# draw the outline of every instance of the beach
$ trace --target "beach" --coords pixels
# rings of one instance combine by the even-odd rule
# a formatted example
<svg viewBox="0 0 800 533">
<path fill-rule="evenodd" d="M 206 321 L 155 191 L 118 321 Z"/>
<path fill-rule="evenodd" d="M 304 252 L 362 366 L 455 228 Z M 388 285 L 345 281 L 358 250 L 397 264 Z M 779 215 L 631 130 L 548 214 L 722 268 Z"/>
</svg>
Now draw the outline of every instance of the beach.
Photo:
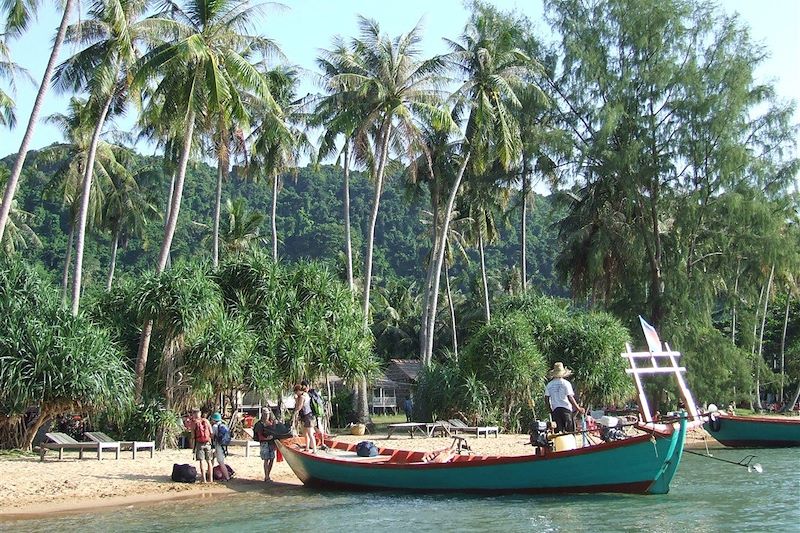
<svg viewBox="0 0 800 533">
<path fill-rule="evenodd" d="M 49 452 L 42 463 L 38 456 L 14 457 L 0 456 L 0 466 L 3 472 L 3 489 L 0 493 L 0 517 L 15 517 L 84 510 L 88 508 L 139 504 L 176 498 L 211 498 L 217 494 L 260 491 L 266 494 L 277 494 L 289 490 L 298 490 L 301 484 L 285 462 L 276 462 L 272 472 L 273 483 L 263 482 L 263 466 L 256 450 L 251 450 L 251 457 L 244 457 L 244 447 L 230 447 L 227 462 L 235 471 L 235 477 L 227 483 L 195 484 L 174 483 L 170 479 L 173 463 L 188 463 L 197 465 L 189 449 L 156 451 L 152 459 L 148 453 L 140 453 L 134 461 L 130 452 L 121 452 L 119 461 L 106 452 L 102 461 L 98 461 L 93 454 L 85 454 L 85 459 L 78 459 L 78 452 L 65 452 L 64 459 L 58 460 L 57 453 Z M 382 447 L 411 449 L 425 451 L 440 449 L 451 445 L 451 437 L 424 437 L 420 435 L 394 434 L 388 440 L 386 433 L 361 436 L 346 435 L 336 436 L 337 440 L 354 443 L 368 439 Z M 531 453 L 528 434 L 500 434 L 499 437 L 478 438 L 467 436 L 468 442 L 475 454 L 496 455 L 523 455 Z M 719 446 L 700 429 L 692 430 L 687 438 L 687 447 L 704 448 L 707 437 L 709 446 Z"/>
</svg>

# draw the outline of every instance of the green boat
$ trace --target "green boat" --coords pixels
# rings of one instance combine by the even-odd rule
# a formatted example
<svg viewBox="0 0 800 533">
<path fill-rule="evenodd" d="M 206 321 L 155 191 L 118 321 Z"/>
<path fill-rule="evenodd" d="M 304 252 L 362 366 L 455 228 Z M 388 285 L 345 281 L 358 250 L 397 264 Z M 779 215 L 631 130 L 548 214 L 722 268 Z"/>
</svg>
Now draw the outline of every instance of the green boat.
<svg viewBox="0 0 800 533">
<path fill-rule="evenodd" d="M 639 417 L 633 424 L 633 432 L 614 429 L 614 437 L 602 436 L 602 443 L 588 436 L 583 447 L 557 445 L 566 434 L 549 435 L 554 445 L 536 442 L 535 453 L 524 455 L 494 456 L 461 454 L 462 449 L 450 449 L 428 452 L 379 448 L 375 457 L 360 457 L 356 452 L 356 445 L 325 439 L 328 449 L 315 454 L 303 450 L 300 438 L 288 439 L 277 443 L 289 466 L 305 485 L 328 488 L 371 490 L 375 489 L 441 492 L 516 493 L 599 493 L 666 494 L 679 465 L 688 428 L 702 425 L 695 403 L 683 377 L 686 369 L 677 365 L 679 353 L 663 347 L 654 329 L 641 319 L 649 350 L 634 353 L 628 345 L 622 355 L 630 366 L 625 372 L 633 377 L 638 395 Z M 686 410 L 671 419 L 655 421 L 645 396 L 642 377 L 666 374 L 674 375 Z"/>
<path fill-rule="evenodd" d="M 793 447 L 800 446 L 800 418 L 776 417 L 738 416 L 728 414 L 718 414 L 714 413 L 703 426 L 715 439 L 725 446 L 746 448 L 761 447 Z"/>
<path fill-rule="evenodd" d="M 587 447 L 555 452 L 542 450 L 539 454 L 512 456 L 461 455 L 451 450 L 442 450 L 434 454 L 423 452 L 380 448 L 376 457 L 359 457 L 355 451 L 356 445 L 328 439 L 325 443 L 329 450 L 315 454 L 300 449 L 301 439 L 278 441 L 278 447 L 292 470 L 305 485 L 324 488 L 371 490 L 376 489 L 422 492 L 531 493 L 589 493 L 604 492 L 646 494 L 665 494 L 680 462 L 688 422 L 683 416 L 677 423 L 640 426 L 641 434 L 617 441 L 599 443 Z"/>
</svg>

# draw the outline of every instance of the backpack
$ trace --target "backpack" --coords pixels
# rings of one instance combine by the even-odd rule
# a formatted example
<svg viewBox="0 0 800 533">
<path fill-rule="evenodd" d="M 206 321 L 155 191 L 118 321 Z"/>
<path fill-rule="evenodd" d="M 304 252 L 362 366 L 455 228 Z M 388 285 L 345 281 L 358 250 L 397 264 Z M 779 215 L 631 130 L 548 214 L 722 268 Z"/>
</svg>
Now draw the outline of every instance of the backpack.
<svg viewBox="0 0 800 533">
<path fill-rule="evenodd" d="M 311 410 L 315 417 L 324 417 L 324 401 L 322 397 L 316 390 L 312 389 L 309 393 L 310 398 Z"/>
<path fill-rule="evenodd" d="M 228 446 L 232 440 L 230 431 L 228 427 L 223 424 L 219 424 L 217 431 L 216 442 L 220 445 L 224 447 Z"/>
<path fill-rule="evenodd" d="M 223 480 L 222 468 L 223 466 L 218 464 L 214 466 L 212 470 L 213 474 L 213 478 L 215 481 L 219 481 Z M 229 475 L 228 477 L 231 478 L 233 477 L 235 473 L 231 466 L 227 464 L 223 465 L 227 470 Z"/>
<path fill-rule="evenodd" d="M 174 464 L 171 477 L 172 481 L 186 483 L 195 483 L 197 476 L 197 469 L 193 466 L 189 464 Z"/>
<path fill-rule="evenodd" d="M 374 457 L 378 455 L 378 449 L 373 442 L 369 441 L 360 441 L 356 446 L 356 452 L 359 457 Z"/>
<path fill-rule="evenodd" d="M 200 419 L 195 423 L 194 434 L 195 441 L 199 443 L 207 443 L 211 442 L 211 437 L 210 426 L 205 419 Z"/>
</svg>

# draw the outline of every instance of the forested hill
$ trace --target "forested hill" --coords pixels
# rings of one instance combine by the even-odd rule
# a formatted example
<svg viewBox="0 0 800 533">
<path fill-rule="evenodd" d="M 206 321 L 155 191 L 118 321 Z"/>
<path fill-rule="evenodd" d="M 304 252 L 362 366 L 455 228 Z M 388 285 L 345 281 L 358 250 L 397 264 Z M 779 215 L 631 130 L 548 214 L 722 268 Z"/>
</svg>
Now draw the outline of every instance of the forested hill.
<svg viewBox="0 0 800 533">
<path fill-rule="evenodd" d="M 316 259 L 328 262 L 344 275 L 344 243 L 342 173 L 340 168 L 325 165 L 318 169 L 308 166 L 282 177 L 277 206 L 277 226 L 280 258 L 284 260 Z M 28 237 L 28 247 L 19 251 L 25 258 L 40 264 L 57 280 L 61 278 L 67 249 L 70 214 L 62 199 L 70 194 L 69 187 L 57 178 L 59 168 L 64 162 L 64 145 L 54 145 L 28 155 L 17 199 L 18 207 L 31 215 L 26 220 L 41 244 Z M 407 189 L 401 175 L 389 179 L 382 195 L 376 231 L 376 244 L 373 269 L 379 284 L 394 277 L 421 284 L 426 259 L 430 249 L 429 226 L 423 223 L 429 209 L 427 197 L 416 196 Z M 172 258 L 211 258 L 211 233 L 216 169 L 202 163 L 191 165 L 187 175 L 177 232 L 172 248 Z M 536 196 L 528 215 L 528 272 L 532 284 L 544 292 L 564 294 L 552 270 L 556 250 L 556 236 L 550 198 Z M 490 283 L 498 290 L 519 283 L 519 210 L 512 198 L 505 213 L 497 213 L 498 237 L 485 251 Z M 232 175 L 223 186 L 222 228 L 227 226 L 226 199 L 245 198 L 248 210 L 264 215 L 258 229 L 264 246 L 269 248 L 271 187 L 268 179 L 260 182 L 244 181 Z M 143 239 L 132 238 L 119 249 L 117 275 L 153 269 L 163 233 L 163 223 L 160 217 L 146 225 Z M 355 268 L 358 275 L 363 266 L 362 254 L 374 189 L 364 173 L 354 172 L 350 180 L 351 218 Z M 111 254 L 111 236 L 99 220 L 87 240 L 84 264 L 84 286 L 102 285 L 108 271 Z M 158 212 L 163 214 L 170 180 L 164 174 L 159 157 L 137 155 L 130 164 L 139 169 L 141 186 Z M 467 246 L 468 260 L 457 256 L 452 271 L 462 289 L 472 292 L 479 268 L 477 252 Z M 14 156 L 7 156 L 0 166 L 0 182 L 8 173 Z"/>
</svg>

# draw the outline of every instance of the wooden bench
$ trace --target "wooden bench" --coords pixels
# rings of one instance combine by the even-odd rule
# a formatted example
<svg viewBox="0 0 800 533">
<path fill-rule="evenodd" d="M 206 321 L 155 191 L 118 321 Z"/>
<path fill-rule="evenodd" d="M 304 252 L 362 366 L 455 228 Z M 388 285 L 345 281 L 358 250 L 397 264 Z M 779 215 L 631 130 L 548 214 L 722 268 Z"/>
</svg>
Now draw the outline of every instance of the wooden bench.
<svg viewBox="0 0 800 533">
<path fill-rule="evenodd" d="M 78 450 L 79 454 L 79 459 L 83 459 L 83 450 L 95 450 L 97 453 L 97 459 L 102 461 L 102 450 L 113 450 L 115 453 L 115 458 L 119 460 L 120 442 L 78 442 L 69 435 L 62 433 L 53 432 L 45 434 L 46 438 L 53 442 L 43 442 L 39 444 L 40 448 L 40 461 L 43 461 L 45 455 L 48 450 L 57 450 L 59 454 L 59 460 L 63 459 L 63 450 Z"/>
<path fill-rule="evenodd" d="M 137 451 L 142 450 L 150 450 L 150 458 L 153 458 L 155 445 L 154 441 L 116 441 L 103 432 L 86 432 L 85 435 L 92 441 L 100 443 L 111 443 L 118 442 L 121 450 L 132 452 L 132 458 L 136 460 Z"/>
<path fill-rule="evenodd" d="M 418 431 L 425 436 L 429 436 L 427 428 L 428 424 L 422 423 L 409 422 L 405 423 L 401 423 L 389 424 L 387 427 L 387 439 L 391 437 L 394 431 L 399 430 L 408 430 L 411 438 L 413 439 L 414 431 Z"/>
</svg>

